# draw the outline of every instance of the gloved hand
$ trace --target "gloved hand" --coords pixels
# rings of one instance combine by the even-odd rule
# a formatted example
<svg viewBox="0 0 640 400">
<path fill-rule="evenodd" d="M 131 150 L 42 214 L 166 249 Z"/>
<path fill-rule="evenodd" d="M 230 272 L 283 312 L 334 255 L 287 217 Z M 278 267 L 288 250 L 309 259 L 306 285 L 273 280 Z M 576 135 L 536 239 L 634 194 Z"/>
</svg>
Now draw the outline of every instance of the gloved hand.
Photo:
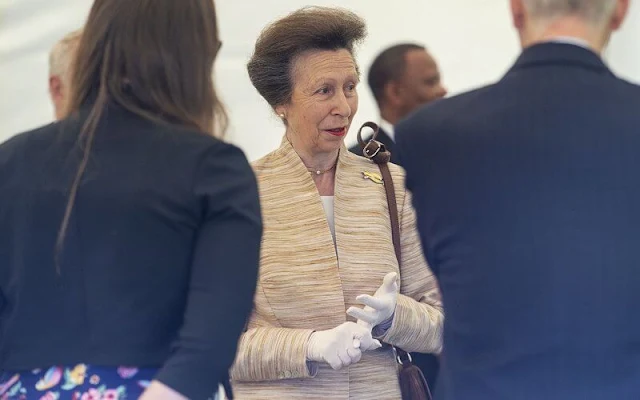
<svg viewBox="0 0 640 400">
<path fill-rule="evenodd" d="M 370 329 L 374 328 L 380 324 L 387 321 L 392 318 L 396 308 L 398 292 L 397 273 L 391 272 L 384 277 L 382 285 L 378 289 L 373 296 L 367 295 L 360 295 L 355 299 L 366 306 L 362 309 L 357 307 L 351 307 L 347 310 L 347 314 L 357 319 L 359 324 Z"/>
<path fill-rule="evenodd" d="M 338 370 L 342 368 L 358 362 L 360 360 L 363 351 L 373 350 L 382 347 L 379 341 L 372 338 L 370 329 L 352 322 L 345 322 L 337 327 L 329 330 L 319 331 L 313 333 L 310 337 L 307 352 L 307 359 L 311 361 L 324 362 L 328 363 L 334 370 Z"/>
</svg>

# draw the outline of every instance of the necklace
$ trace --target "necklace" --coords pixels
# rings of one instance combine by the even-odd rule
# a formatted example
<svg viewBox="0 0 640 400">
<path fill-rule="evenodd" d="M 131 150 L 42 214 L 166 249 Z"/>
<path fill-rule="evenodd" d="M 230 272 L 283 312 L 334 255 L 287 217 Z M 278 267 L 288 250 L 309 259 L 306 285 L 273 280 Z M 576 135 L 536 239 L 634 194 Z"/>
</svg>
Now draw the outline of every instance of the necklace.
<svg viewBox="0 0 640 400">
<path fill-rule="evenodd" d="M 336 160 L 334 164 L 330 167 L 324 170 L 320 170 L 307 167 L 307 170 L 312 173 L 318 176 L 328 172 L 332 170 L 336 167 L 338 162 L 338 158 L 336 158 Z M 293 148 L 293 144 L 292 144 L 290 139 L 289 139 L 288 135 L 285 135 L 286 140 L 288 141 L 292 148 Z M 294 150 L 295 152 L 295 147 Z"/>
<path fill-rule="evenodd" d="M 336 167 L 337 163 L 337 159 L 336 161 L 332 166 L 327 169 L 323 170 L 318 170 L 310 168 L 307 167 L 307 170 L 312 173 L 316 175 L 321 175 L 332 170 Z"/>
</svg>

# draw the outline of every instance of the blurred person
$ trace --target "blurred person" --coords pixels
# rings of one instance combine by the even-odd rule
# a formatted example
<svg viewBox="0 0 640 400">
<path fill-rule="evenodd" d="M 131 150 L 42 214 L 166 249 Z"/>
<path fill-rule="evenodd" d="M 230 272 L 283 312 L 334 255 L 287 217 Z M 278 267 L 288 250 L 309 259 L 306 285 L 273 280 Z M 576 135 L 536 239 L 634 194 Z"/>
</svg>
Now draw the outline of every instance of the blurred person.
<svg viewBox="0 0 640 400">
<path fill-rule="evenodd" d="M 412 43 L 401 43 L 392 46 L 381 52 L 374 60 L 369 70 L 368 77 L 368 84 L 373 94 L 379 109 L 380 117 L 380 128 L 376 139 L 385 145 L 387 150 L 391 151 L 392 161 L 397 162 L 394 153 L 395 138 L 394 125 L 421 106 L 441 98 L 447 94 L 447 90 L 443 85 L 440 72 L 436 61 L 423 45 Z M 416 353 L 412 354 L 414 364 L 421 369 L 430 387 L 435 388 L 437 374 L 439 365 L 437 357 L 431 354 Z M 358 143 L 348 150 L 362 157 L 362 147 Z M 367 143 L 372 137 L 368 136 L 364 139 Z"/>
<path fill-rule="evenodd" d="M 68 34 L 55 44 L 49 55 L 49 93 L 53 104 L 56 119 L 60 119 L 63 117 L 64 103 L 68 99 L 70 73 L 69 69 L 83 30 L 77 30 Z"/>
<path fill-rule="evenodd" d="M 224 115 L 212 81 L 212 69 L 220 44 L 213 1 L 95 0 L 78 46 L 64 120 L 18 135 L 0 146 L 0 399 L 208 399 L 227 378 L 242 329 L 251 310 L 257 277 L 262 227 L 256 178 L 242 151 L 213 137 L 214 126 L 224 125 Z"/>
<path fill-rule="evenodd" d="M 378 106 L 380 114 L 380 129 L 376 139 L 384 144 L 392 154 L 392 160 L 396 162 L 393 156 L 395 139 L 394 130 L 395 124 L 422 105 L 444 97 L 448 92 L 443 85 L 440 72 L 436 61 L 423 45 L 412 43 L 402 43 L 390 47 L 381 52 L 374 60 L 369 70 L 368 83 Z M 362 155 L 362 147 L 357 143 L 349 149 L 356 154 Z M 366 143 L 372 138 L 370 136 L 364 139 Z"/>
<path fill-rule="evenodd" d="M 251 82 L 283 122 L 284 132 L 281 146 L 253 164 L 258 178 L 265 228 L 261 256 L 260 274 L 254 309 L 246 332 L 242 335 L 232 374 L 232 384 L 238 397 L 244 399 L 325 399 L 396 400 L 400 398 L 397 364 L 391 344 L 407 351 L 439 352 L 443 321 L 437 285 L 425 261 L 418 238 L 409 194 L 404 190 L 403 173 L 399 167 L 390 165 L 396 193 L 401 224 L 401 266 L 395 254 L 384 187 L 378 181 L 362 179 L 365 173 L 376 174 L 378 166 L 347 151 L 344 140 L 358 107 L 358 66 L 354 57 L 355 46 L 365 38 L 366 30 L 364 21 L 353 13 L 339 9 L 312 7 L 301 9 L 268 25 L 257 40 L 248 68 Z"/>
<path fill-rule="evenodd" d="M 511 14 L 524 50 L 514 65 L 499 82 L 425 107 L 396 126 L 400 161 L 407 171 L 407 188 L 413 193 L 424 250 L 440 282 L 447 319 L 437 399 L 544 399 L 619 400 L 640 398 L 640 323 L 636 312 L 640 299 L 640 271 L 637 252 L 640 233 L 640 157 L 640 87 L 615 77 L 600 56 L 612 33 L 622 25 L 630 2 L 625 0 L 511 0 Z"/>
</svg>

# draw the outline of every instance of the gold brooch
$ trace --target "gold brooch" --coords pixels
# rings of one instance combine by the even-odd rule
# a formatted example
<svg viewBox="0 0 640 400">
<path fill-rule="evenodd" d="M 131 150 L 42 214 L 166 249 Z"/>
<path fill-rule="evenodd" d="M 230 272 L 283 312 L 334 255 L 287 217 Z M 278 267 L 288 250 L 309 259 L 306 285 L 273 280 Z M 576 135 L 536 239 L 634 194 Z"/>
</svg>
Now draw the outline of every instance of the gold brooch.
<svg viewBox="0 0 640 400">
<path fill-rule="evenodd" d="M 379 173 L 369 172 L 362 172 L 364 180 L 365 179 L 367 179 L 372 181 L 375 183 L 379 184 L 383 184 L 383 180 L 381 175 Z"/>
</svg>

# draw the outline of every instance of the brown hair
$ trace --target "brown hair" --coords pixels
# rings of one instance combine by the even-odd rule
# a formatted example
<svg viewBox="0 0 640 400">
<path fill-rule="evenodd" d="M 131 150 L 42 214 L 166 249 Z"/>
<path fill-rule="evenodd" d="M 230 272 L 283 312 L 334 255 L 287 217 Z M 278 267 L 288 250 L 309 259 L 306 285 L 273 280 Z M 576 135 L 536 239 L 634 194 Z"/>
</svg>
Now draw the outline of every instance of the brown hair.
<svg viewBox="0 0 640 400">
<path fill-rule="evenodd" d="M 66 109 L 67 116 L 90 104 L 89 114 L 82 127 L 78 140 L 84 148 L 84 154 L 71 187 L 68 201 L 56 243 L 56 267 L 60 273 L 58 259 L 61 252 L 77 192 L 87 165 L 96 129 L 105 108 L 110 103 L 114 103 L 144 118 L 160 123 L 177 125 L 213 134 L 215 124 L 224 132 L 228 120 L 214 88 L 212 72 L 213 64 L 220 46 L 216 16 L 213 0 L 95 0 L 88 17 L 78 46 L 70 76 L 70 94 Z"/>
<path fill-rule="evenodd" d="M 305 7 L 290 14 L 268 25 L 261 33 L 255 45 L 255 49 L 247 67 L 251 82 L 264 99 L 273 107 L 290 102 L 293 89 L 292 74 L 292 66 L 295 58 L 303 52 L 310 50 L 331 50 L 346 49 L 353 55 L 355 45 L 363 40 L 366 35 L 366 26 L 364 20 L 354 13 L 343 9 L 322 7 Z"/>
</svg>

